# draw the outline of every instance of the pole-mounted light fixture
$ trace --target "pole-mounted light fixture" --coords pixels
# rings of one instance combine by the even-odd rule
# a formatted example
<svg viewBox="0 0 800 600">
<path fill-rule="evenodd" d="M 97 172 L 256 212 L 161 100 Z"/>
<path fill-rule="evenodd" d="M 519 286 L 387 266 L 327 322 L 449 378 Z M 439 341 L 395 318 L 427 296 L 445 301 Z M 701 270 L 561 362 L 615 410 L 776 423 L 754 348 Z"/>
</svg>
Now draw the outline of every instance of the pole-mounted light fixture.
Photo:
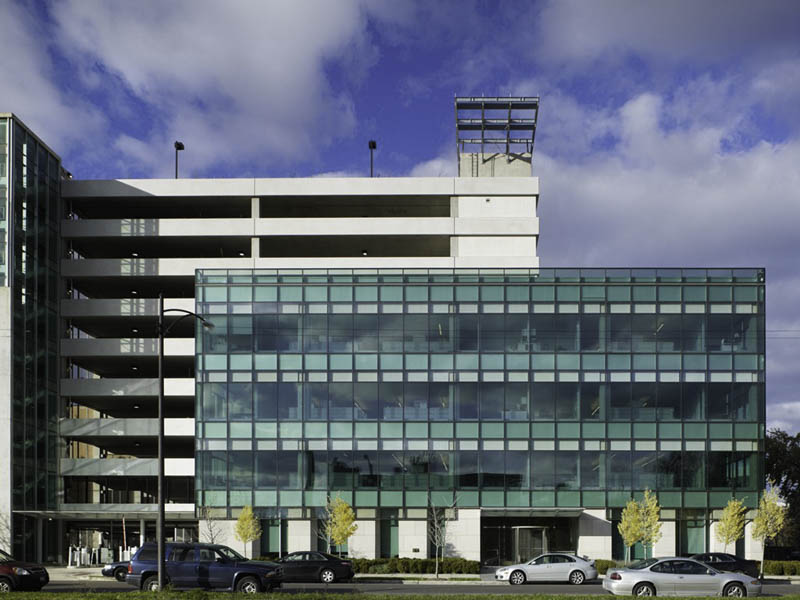
<svg viewBox="0 0 800 600">
<path fill-rule="evenodd" d="M 182 320 L 189 317 L 199 320 L 205 329 L 214 330 L 214 324 L 200 316 L 188 310 L 174 308 L 164 309 L 164 296 L 162 292 L 159 296 L 158 323 L 158 378 L 159 382 L 158 393 L 158 475 L 157 484 L 158 506 L 156 534 L 157 538 L 158 584 L 159 591 L 164 590 L 166 581 L 164 525 L 165 519 L 165 474 L 164 461 L 165 440 L 164 379 L 163 365 L 164 347 L 164 339 L 169 330 Z M 166 328 L 164 325 L 164 313 L 176 312 L 184 314 Z M 178 148 L 176 141 L 176 157 Z"/>
<path fill-rule="evenodd" d="M 179 141 L 174 141 L 175 155 L 175 178 L 178 179 L 178 151 L 182 151 L 186 148 L 183 143 Z"/>
<path fill-rule="evenodd" d="M 369 140 L 368 145 L 370 152 L 370 177 L 373 177 L 373 153 L 375 149 L 376 151 L 377 145 L 377 144 L 375 140 Z"/>
</svg>

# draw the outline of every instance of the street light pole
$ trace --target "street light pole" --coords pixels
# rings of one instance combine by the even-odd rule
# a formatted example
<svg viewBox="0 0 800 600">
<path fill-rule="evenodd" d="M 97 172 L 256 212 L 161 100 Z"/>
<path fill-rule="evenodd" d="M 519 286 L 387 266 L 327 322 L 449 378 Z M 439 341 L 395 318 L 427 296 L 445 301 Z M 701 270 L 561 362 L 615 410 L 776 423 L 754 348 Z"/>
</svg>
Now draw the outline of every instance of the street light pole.
<svg viewBox="0 0 800 600">
<path fill-rule="evenodd" d="M 174 141 L 175 155 L 175 179 L 179 178 L 178 177 L 178 152 L 184 150 L 185 148 L 184 144 L 179 141 Z"/>
<path fill-rule="evenodd" d="M 158 589 L 164 590 L 166 582 L 165 555 L 165 538 L 164 534 L 165 524 L 165 489 L 164 448 L 165 444 L 164 425 L 165 412 L 164 407 L 164 375 L 163 368 L 164 342 L 165 336 L 173 326 L 185 318 L 192 317 L 200 321 L 206 329 L 212 330 L 214 325 L 202 317 L 190 311 L 174 308 L 164 309 L 164 294 L 160 293 L 158 299 L 158 323 L 157 327 L 158 343 L 158 475 L 157 488 L 158 504 L 156 533 L 157 537 Z M 168 327 L 164 327 L 164 314 L 168 312 L 179 312 L 184 314 Z"/>
<path fill-rule="evenodd" d="M 164 312 L 164 295 L 160 292 L 158 306 L 158 420 L 158 474 L 157 485 L 158 505 L 156 534 L 157 538 L 158 584 L 158 589 L 163 590 L 165 586 L 165 542 L 164 537 L 165 503 L 164 444 L 164 377 L 163 370 L 164 336 L 163 318 Z M 176 148 L 176 174 L 177 172 L 177 146 Z"/>
<path fill-rule="evenodd" d="M 370 177 L 373 177 L 373 154 L 374 150 L 378 147 L 375 140 L 369 140 L 368 145 L 370 152 Z"/>
</svg>

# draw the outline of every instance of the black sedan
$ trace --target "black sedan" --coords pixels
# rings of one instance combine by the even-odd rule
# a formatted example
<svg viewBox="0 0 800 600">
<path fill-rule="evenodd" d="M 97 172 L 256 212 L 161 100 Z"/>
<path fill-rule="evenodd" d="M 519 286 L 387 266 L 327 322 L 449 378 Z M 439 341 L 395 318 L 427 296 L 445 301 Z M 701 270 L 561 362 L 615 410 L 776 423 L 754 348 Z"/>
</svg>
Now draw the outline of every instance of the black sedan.
<svg viewBox="0 0 800 600">
<path fill-rule="evenodd" d="M 697 554 L 690 557 L 695 560 L 705 564 L 719 571 L 742 573 L 754 577 L 758 577 L 759 573 L 758 563 L 752 560 L 742 559 L 730 554 L 713 552 L 709 553 Z"/>
<path fill-rule="evenodd" d="M 104 566 L 101 571 L 102 575 L 115 578 L 118 582 L 125 582 L 128 570 L 129 561 L 120 561 L 116 562 L 110 563 Z"/>
<path fill-rule="evenodd" d="M 279 560 L 282 568 L 284 582 L 312 582 L 333 583 L 339 581 L 348 581 L 353 578 L 354 573 L 351 561 L 342 559 L 326 553 L 313 551 L 303 551 L 287 554 Z"/>
</svg>

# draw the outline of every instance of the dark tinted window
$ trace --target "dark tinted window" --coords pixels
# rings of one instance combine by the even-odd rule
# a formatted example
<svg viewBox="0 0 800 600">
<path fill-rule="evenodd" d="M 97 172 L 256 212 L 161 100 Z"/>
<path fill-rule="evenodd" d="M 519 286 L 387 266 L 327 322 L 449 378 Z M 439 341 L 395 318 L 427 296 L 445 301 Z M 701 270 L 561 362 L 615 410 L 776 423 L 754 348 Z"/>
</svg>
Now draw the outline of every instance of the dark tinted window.
<svg viewBox="0 0 800 600">
<path fill-rule="evenodd" d="M 314 561 L 326 561 L 327 559 L 322 554 L 314 552 L 310 552 L 308 556 L 309 556 L 309 560 Z"/>
<path fill-rule="evenodd" d="M 178 547 L 173 549 L 169 559 L 170 561 L 185 562 L 194 561 L 194 553 L 193 548 L 189 547 Z"/>
<path fill-rule="evenodd" d="M 672 573 L 673 571 L 672 566 L 670 562 L 663 562 L 665 563 L 660 563 L 653 566 L 650 570 L 657 573 Z"/>
<path fill-rule="evenodd" d="M 707 567 L 698 563 L 686 561 L 676 561 L 672 563 L 675 573 L 687 575 L 704 574 L 707 572 Z"/>
<path fill-rule="evenodd" d="M 143 547 L 140 551 L 135 560 L 144 561 L 157 561 L 157 547 Z"/>
</svg>

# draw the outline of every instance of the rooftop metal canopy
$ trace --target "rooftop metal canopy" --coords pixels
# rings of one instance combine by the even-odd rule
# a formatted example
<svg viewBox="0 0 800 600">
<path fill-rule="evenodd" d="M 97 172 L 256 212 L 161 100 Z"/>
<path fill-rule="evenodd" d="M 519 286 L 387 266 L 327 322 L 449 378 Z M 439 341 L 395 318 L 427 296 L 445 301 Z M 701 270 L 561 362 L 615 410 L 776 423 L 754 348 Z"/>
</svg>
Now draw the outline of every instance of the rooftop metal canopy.
<svg viewBox="0 0 800 600">
<path fill-rule="evenodd" d="M 457 149 L 459 156 L 468 144 L 480 145 L 480 153 L 485 154 L 487 145 L 502 145 L 502 152 L 510 157 L 515 154 L 532 154 L 538 115 L 539 97 L 455 97 L 455 109 L 457 140 Z"/>
</svg>

